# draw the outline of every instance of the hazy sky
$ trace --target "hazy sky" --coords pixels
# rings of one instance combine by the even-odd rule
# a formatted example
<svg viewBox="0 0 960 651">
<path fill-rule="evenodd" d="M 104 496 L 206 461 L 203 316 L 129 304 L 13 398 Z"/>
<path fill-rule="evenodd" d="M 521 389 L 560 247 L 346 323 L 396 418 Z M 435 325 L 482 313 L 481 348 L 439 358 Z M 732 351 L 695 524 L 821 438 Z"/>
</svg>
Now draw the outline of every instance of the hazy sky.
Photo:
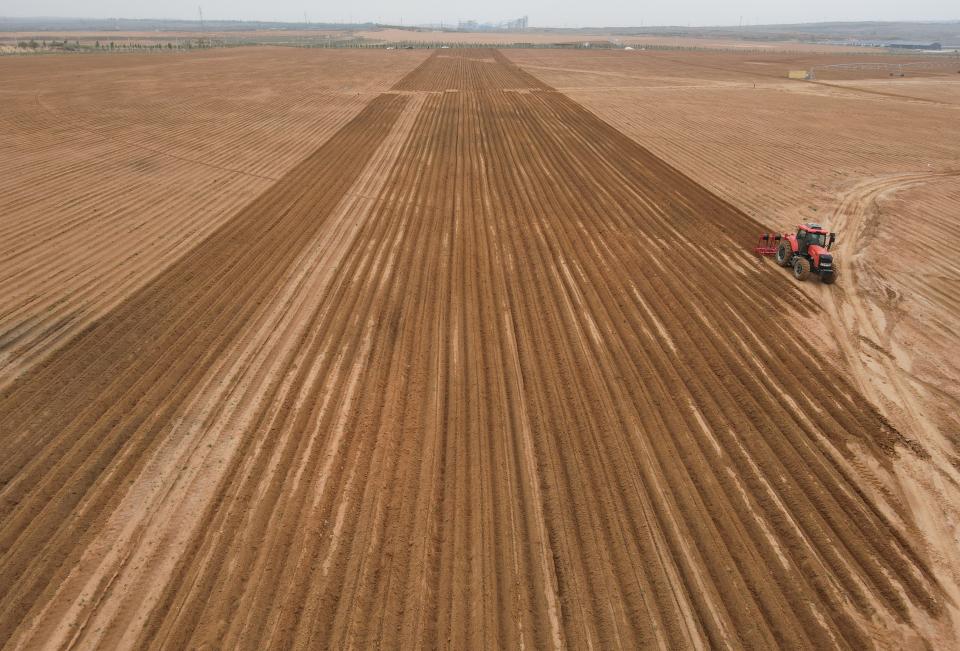
<svg viewBox="0 0 960 651">
<path fill-rule="evenodd" d="M 450 0 L 444 1 L 422 0 L 395 1 L 385 0 L 346 0 L 339 2 L 311 2 L 307 0 L 156 0 L 140 1 L 100 0 L 1 0 L 0 16 L 43 16 L 195 19 L 200 4 L 206 19 L 225 19 L 303 21 L 305 11 L 311 21 L 373 21 L 409 24 L 473 19 L 493 21 L 529 15 L 531 24 L 536 26 L 735 25 L 742 19 L 744 24 L 806 22 L 841 20 L 936 20 L 960 18 L 960 2 L 952 0 L 794 0 L 787 2 L 772 0 L 729 0 L 722 2 L 707 0 L 672 0 L 668 2 L 626 2 L 614 0 Z"/>
</svg>

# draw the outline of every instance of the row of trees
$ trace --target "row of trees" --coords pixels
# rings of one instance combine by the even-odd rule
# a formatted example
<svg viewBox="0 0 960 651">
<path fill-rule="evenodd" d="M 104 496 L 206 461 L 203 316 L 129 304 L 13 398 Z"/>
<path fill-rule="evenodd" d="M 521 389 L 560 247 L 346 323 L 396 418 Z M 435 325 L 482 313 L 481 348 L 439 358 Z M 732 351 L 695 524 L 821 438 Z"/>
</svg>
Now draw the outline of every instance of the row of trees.
<svg viewBox="0 0 960 651">
<path fill-rule="evenodd" d="M 97 39 L 92 47 L 96 50 L 146 50 L 198 49 L 223 46 L 222 42 L 205 39 L 179 41 L 176 45 L 172 42 L 160 43 L 110 42 L 106 44 Z M 91 49 L 89 45 L 81 45 L 78 39 L 72 42 L 65 40 L 61 41 L 55 40 L 50 41 L 30 39 L 29 41 L 19 41 L 16 46 L 21 49 L 32 50 L 51 50 L 49 49 L 75 51 L 83 49 Z"/>
<path fill-rule="evenodd" d="M 71 44 L 66 40 L 61 41 L 53 40 L 50 42 L 49 47 L 46 40 L 42 40 L 39 44 L 34 38 L 28 41 L 20 41 L 16 44 L 18 48 L 27 49 L 53 48 L 68 49 L 76 49 L 80 47 L 79 41 L 75 41 Z"/>
<path fill-rule="evenodd" d="M 122 43 L 116 46 L 115 42 L 110 42 L 109 45 L 101 45 L 99 40 L 95 42 L 94 49 L 108 49 L 112 50 L 117 49 L 173 49 L 174 47 L 171 42 L 166 43 L 165 45 L 160 43 L 151 44 L 129 43 Z"/>
</svg>

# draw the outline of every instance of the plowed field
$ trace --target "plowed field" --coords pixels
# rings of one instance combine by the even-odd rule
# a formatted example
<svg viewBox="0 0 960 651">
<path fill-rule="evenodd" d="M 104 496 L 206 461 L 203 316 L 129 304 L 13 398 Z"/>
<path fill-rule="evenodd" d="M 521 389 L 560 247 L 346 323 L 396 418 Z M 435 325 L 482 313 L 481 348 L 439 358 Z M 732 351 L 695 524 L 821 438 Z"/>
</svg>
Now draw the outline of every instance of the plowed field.
<svg viewBox="0 0 960 651">
<path fill-rule="evenodd" d="M 0 386 L 53 350 L 192 247 L 264 191 L 362 109 L 371 96 L 387 88 L 423 60 L 423 52 L 401 52 L 387 60 L 375 53 L 261 48 L 216 51 L 187 56 L 176 55 L 0 58 L 0 334 Z"/>
<path fill-rule="evenodd" d="M 495 50 L 438 50 L 389 88 L 369 94 L 298 161 L 265 169 L 250 154 L 243 172 L 271 177 L 249 199 L 151 268 L 90 271 L 87 282 L 117 289 L 96 315 L 14 369 L 0 392 L 0 646 L 57 648 L 638 647 L 863 648 L 949 641 L 953 603 L 943 577 L 935 572 L 907 501 L 890 481 L 901 456 L 917 448 L 863 395 L 863 388 L 808 336 L 807 323 L 828 313 L 787 275 L 757 262 L 743 244 L 765 225 Z M 23 264 L 40 278 L 85 261 L 87 247 L 78 242 L 68 258 Z M 57 219 L 19 210 L 10 228 L 56 232 Z"/>
<path fill-rule="evenodd" d="M 838 248 L 844 280 L 828 288 L 815 282 L 800 285 L 811 303 L 826 308 L 807 322 L 814 343 L 831 353 L 858 388 L 900 431 L 922 444 L 918 454 L 902 454 L 892 468 L 897 478 L 892 484 L 908 503 L 938 575 L 946 577 L 954 601 L 960 601 L 960 428 L 960 367 L 955 363 L 960 344 L 959 267 L 944 239 L 960 228 L 960 132 L 954 126 L 960 101 L 960 79 L 953 59 L 921 56 L 742 54 L 511 51 L 512 59 L 562 91 L 678 169 L 773 230 L 788 230 L 801 221 L 819 221 L 839 233 Z M 883 62 L 905 64 L 906 77 L 890 77 L 888 71 L 831 67 Z M 826 81 L 811 83 L 785 79 L 788 70 L 815 67 Z"/>
</svg>

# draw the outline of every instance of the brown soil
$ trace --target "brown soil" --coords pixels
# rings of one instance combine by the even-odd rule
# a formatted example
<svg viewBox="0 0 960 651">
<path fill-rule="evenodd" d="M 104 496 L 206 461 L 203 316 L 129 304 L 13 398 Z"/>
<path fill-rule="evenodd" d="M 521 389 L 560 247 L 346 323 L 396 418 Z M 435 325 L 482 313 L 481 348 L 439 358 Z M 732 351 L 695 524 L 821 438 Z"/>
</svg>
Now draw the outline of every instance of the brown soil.
<svg viewBox="0 0 960 651">
<path fill-rule="evenodd" d="M 811 281 L 800 286 L 812 302 L 826 309 L 806 324 L 813 345 L 829 350 L 865 396 L 903 433 L 921 443 L 927 456 L 902 455 L 885 483 L 887 490 L 902 491 L 928 553 L 958 602 L 960 595 L 960 464 L 957 414 L 960 410 L 960 371 L 953 360 L 960 345 L 955 299 L 960 276 L 947 241 L 957 226 L 960 135 L 953 127 L 960 104 L 960 84 L 951 75 L 928 70 L 923 78 L 857 80 L 813 84 L 781 79 L 784 70 L 873 59 L 869 57 L 790 58 L 774 56 L 649 53 L 627 58 L 628 53 L 513 52 L 512 57 L 669 162 L 771 229 L 791 229 L 800 221 L 817 220 L 838 231 L 842 278 L 830 288 Z"/>
<path fill-rule="evenodd" d="M 0 387 L 74 335 L 194 246 L 275 182 L 358 113 L 368 101 L 423 60 L 425 52 L 402 52 L 386 61 L 379 53 L 262 48 L 214 51 L 181 56 L 63 56 L 0 60 L 0 225 Z"/>
<path fill-rule="evenodd" d="M 832 315 L 777 266 L 757 264 L 743 243 L 766 226 L 551 86 L 496 51 L 442 51 L 360 106 L 296 164 L 274 170 L 256 198 L 153 267 L 143 269 L 111 305 L 19 371 L 0 391 L 0 644 L 15 647 L 562 647 L 863 647 L 949 641 L 952 588 L 936 572 L 912 518 L 910 499 L 890 486 L 907 441 L 864 396 L 864 387 L 805 341 L 807 321 Z M 120 272 L 99 270 L 88 276 L 109 286 Z"/>
</svg>

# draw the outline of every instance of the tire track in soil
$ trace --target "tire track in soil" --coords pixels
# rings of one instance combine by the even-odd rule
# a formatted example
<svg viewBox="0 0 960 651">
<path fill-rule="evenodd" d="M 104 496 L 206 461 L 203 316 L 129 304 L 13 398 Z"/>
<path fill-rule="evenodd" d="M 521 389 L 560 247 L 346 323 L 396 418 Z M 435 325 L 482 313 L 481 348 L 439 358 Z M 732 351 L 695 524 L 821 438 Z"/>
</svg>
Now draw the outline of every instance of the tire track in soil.
<svg viewBox="0 0 960 651">
<path fill-rule="evenodd" d="M 954 334 L 938 332 L 930 326 L 941 321 L 916 307 L 932 300 L 940 313 L 949 312 L 952 305 L 936 305 L 937 296 L 926 285 L 910 286 L 916 277 L 922 284 L 931 270 L 940 270 L 947 277 L 953 271 L 948 253 L 938 248 L 941 229 L 930 225 L 949 218 L 951 201 L 933 193 L 935 208 L 911 205 L 912 227 L 897 239 L 897 250 L 905 252 L 909 264 L 900 263 L 897 268 L 874 269 L 871 264 L 880 258 L 871 252 L 891 213 L 879 201 L 930 183 L 942 185 L 956 180 L 960 173 L 954 172 L 912 172 L 867 179 L 844 192 L 831 220 L 844 235 L 837 244 L 843 263 L 843 281 L 836 292 L 823 292 L 822 301 L 831 317 L 832 333 L 861 392 L 884 410 L 917 444 L 914 452 L 894 468 L 899 485 L 897 489 L 911 509 L 907 525 L 914 529 L 955 604 L 959 577 L 951 556 L 955 538 L 957 480 L 956 445 L 950 436 L 950 426 L 942 420 L 943 413 L 955 413 L 956 396 L 951 394 L 949 380 L 941 387 L 932 387 L 914 373 L 910 363 L 939 355 L 937 346 L 949 348 Z M 920 323 L 930 331 L 931 339 L 912 342 L 909 356 L 898 348 L 911 339 L 900 331 Z M 959 616 L 955 608 L 950 610 L 955 626 Z M 910 302 L 899 306 L 904 293 Z"/>
<path fill-rule="evenodd" d="M 143 471 L 144 457 L 163 443 L 164 427 L 198 395 L 258 308 L 303 263 L 304 250 L 382 144 L 376 132 L 396 123 L 409 96 L 411 124 L 381 182 L 360 193 L 371 202 L 303 318 L 297 341 L 272 376 L 250 381 L 249 394 L 260 393 L 217 485 L 204 487 L 210 498 L 146 619 L 113 618 L 114 633 L 138 648 L 218 645 L 250 647 L 487 646 L 512 647 L 869 647 L 881 640 L 907 640 L 943 616 L 942 590 L 907 538 L 885 514 L 906 508 L 861 489 L 847 459 L 855 448 L 888 465 L 898 436 L 818 352 L 798 348 L 795 320 L 778 318 L 776 295 L 793 290 L 787 278 L 762 272 L 736 244 L 760 226 L 566 97 L 516 67 L 500 51 L 448 50 L 431 57 L 368 108 L 306 162 L 183 261 L 4 393 L 0 421 L 2 523 L 0 537 L 0 639 L 9 640 L 27 614 L 38 612 L 123 496 L 112 494 Z M 742 283 L 714 273 L 718 258 L 738 267 Z M 64 410 L 43 412 L 66 385 Z M 825 369 L 811 378 L 797 376 L 794 366 Z M 183 315 L 164 324 L 156 315 Z"/>
<path fill-rule="evenodd" d="M 909 382 L 904 380 L 904 371 L 895 359 L 887 358 L 872 366 L 869 372 L 865 365 L 864 337 L 885 347 L 889 346 L 890 331 L 896 326 L 889 322 L 879 329 L 870 315 L 870 300 L 860 288 L 864 285 L 857 281 L 857 273 L 872 274 L 859 259 L 863 252 L 864 243 L 869 244 L 867 229 L 871 211 L 880 197 L 914 186 L 960 176 L 960 172 L 916 172 L 863 181 L 844 194 L 833 214 L 831 222 L 836 230 L 848 233 L 847 237 L 841 239 L 837 247 L 846 263 L 843 269 L 845 280 L 838 292 L 830 292 L 824 297 L 832 323 L 841 324 L 832 331 L 842 350 L 847 364 L 853 369 L 859 390 L 876 404 L 882 404 L 884 400 L 891 401 L 905 412 L 906 421 L 914 430 L 914 436 L 924 440 L 939 429 L 925 414 L 909 406 L 915 404 Z M 877 388 L 880 384 L 887 385 L 893 394 L 885 397 Z M 877 370 L 885 379 L 877 379 Z"/>
</svg>

